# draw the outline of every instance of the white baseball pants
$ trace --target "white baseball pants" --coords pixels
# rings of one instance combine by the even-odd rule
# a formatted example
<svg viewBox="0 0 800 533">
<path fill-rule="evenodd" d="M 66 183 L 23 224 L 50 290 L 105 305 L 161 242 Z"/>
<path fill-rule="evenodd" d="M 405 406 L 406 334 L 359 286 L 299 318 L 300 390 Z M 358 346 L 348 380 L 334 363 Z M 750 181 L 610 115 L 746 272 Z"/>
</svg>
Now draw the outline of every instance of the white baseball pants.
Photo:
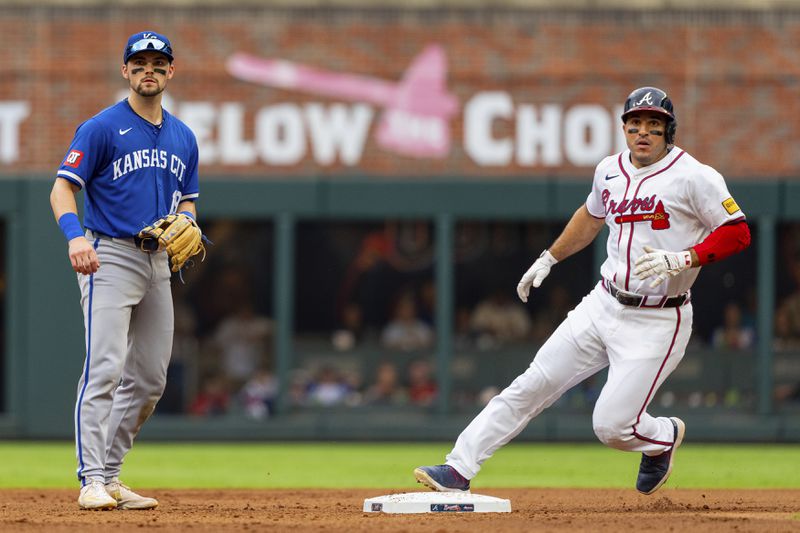
<svg viewBox="0 0 800 533">
<path fill-rule="evenodd" d="M 608 378 L 596 403 L 593 414 L 593 429 L 600 441 L 613 448 L 656 455 L 671 448 L 674 437 L 673 425 L 668 417 L 654 417 L 645 412 L 659 387 L 682 359 L 691 333 L 693 311 L 690 303 L 674 308 L 640 308 L 620 305 L 599 283 L 567 317 L 540 349 L 528 369 L 498 395 L 494 397 L 460 435 L 446 462 L 468 479 L 476 476 L 484 462 L 525 428 L 529 421 L 555 402 L 565 391 L 608 366 Z"/>
</svg>

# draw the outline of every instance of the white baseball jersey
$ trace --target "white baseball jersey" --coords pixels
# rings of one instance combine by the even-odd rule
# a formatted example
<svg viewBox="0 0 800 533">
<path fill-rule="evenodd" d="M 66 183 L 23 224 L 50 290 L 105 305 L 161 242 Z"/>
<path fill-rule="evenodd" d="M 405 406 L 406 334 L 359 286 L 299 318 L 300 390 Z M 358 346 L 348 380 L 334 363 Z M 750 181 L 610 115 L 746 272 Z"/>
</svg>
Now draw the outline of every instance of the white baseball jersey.
<svg viewBox="0 0 800 533">
<path fill-rule="evenodd" d="M 711 167 L 703 164 L 683 150 L 676 146 L 663 158 L 652 165 L 638 169 L 631 163 L 629 150 L 607 157 L 596 167 L 592 189 L 586 201 L 586 207 L 592 216 L 604 219 L 610 230 L 607 246 L 607 258 L 601 267 L 601 275 L 622 290 L 639 294 L 658 297 L 679 295 L 688 291 L 698 276 L 700 268 L 687 269 L 655 288 L 650 288 L 649 280 L 641 281 L 633 274 L 636 259 L 644 253 L 643 246 L 672 251 L 685 250 L 701 242 L 716 228 L 730 222 L 745 219 L 744 215 L 730 194 L 722 176 Z"/>
<path fill-rule="evenodd" d="M 646 411 L 658 390 L 683 357 L 692 331 L 693 308 L 689 299 L 676 306 L 662 307 L 667 297 L 686 293 L 697 277 L 699 268 L 687 269 L 654 289 L 633 275 L 634 262 L 644 251 L 644 245 L 679 252 L 702 242 L 708 234 L 723 224 L 745 218 L 717 171 L 701 163 L 676 146 L 662 160 L 639 170 L 631 164 L 629 150 L 604 159 L 597 167 L 586 205 L 591 216 L 604 219 L 611 230 L 607 244 L 608 257 L 601 268 L 601 275 L 620 289 L 649 297 L 639 306 L 622 304 L 600 283 L 573 309 L 537 353 L 529 368 L 489 403 L 462 432 L 445 462 L 469 480 L 477 474 L 485 461 L 570 388 L 608 366 L 608 377 L 596 402 L 592 416 L 593 431 L 604 444 L 617 449 L 657 455 L 675 447 L 681 438 L 671 418 L 653 416 Z M 653 306 L 646 301 L 653 296 Z"/>
</svg>

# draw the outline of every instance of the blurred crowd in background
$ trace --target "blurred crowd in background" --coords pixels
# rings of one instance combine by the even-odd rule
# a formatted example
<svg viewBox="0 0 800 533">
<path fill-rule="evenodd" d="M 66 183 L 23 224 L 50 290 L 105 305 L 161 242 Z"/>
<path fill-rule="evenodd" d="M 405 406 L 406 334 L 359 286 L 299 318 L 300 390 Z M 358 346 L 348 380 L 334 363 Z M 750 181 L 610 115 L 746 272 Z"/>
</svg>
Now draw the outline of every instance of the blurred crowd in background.
<svg viewBox="0 0 800 533">
<path fill-rule="evenodd" d="M 292 367 L 288 400 L 290 409 L 371 406 L 433 408 L 437 397 L 435 260 L 432 225 L 425 220 L 300 223 L 297 235 Z M 237 414 L 266 419 L 274 412 L 279 390 L 274 357 L 273 286 L 273 231 L 270 223 L 215 220 L 203 224 L 213 244 L 207 259 L 174 280 L 175 334 L 167 388 L 157 408 L 159 412 L 200 416 Z M 456 409 L 475 409 L 486 402 L 529 364 L 538 347 L 597 281 L 592 252 L 589 248 L 559 265 L 526 305 L 516 299 L 515 284 L 530 262 L 560 231 L 561 223 L 481 222 L 457 224 L 453 322 L 452 403 Z M 755 253 L 752 249 L 721 264 L 705 268 L 694 288 L 695 324 L 689 351 L 654 401 L 667 405 L 681 402 L 688 407 L 752 407 L 758 336 L 755 285 Z M 776 293 L 774 367 L 776 405 L 800 407 L 800 379 L 795 361 L 800 351 L 800 224 L 781 226 L 776 259 Z M 591 408 L 604 381 L 602 373 L 580 385 L 559 401 L 564 407 Z M 0 298 L 5 296 L 5 246 L 0 243 Z"/>
<path fill-rule="evenodd" d="M 297 236 L 293 354 L 288 402 L 291 409 L 330 407 L 383 406 L 433 407 L 437 396 L 436 361 L 434 255 L 432 225 L 426 221 L 301 222 Z M 206 261 L 185 273 L 184 281 L 173 283 L 176 308 L 176 334 L 167 390 L 158 407 L 160 412 L 210 416 L 236 413 L 264 419 L 273 414 L 279 391 L 273 349 L 275 325 L 272 319 L 273 235 L 269 223 L 218 220 L 205 222 L 210 239 L 215 243 Z M 536 350 L 597 280 L 590 249 L 559 265 L 526 306 L 515 297 L 515 285 L 533 257 L 558 235 L 559 223 L 466 222 L 456 225 L 455 301 L 452 373 L 454 377 L 453 405 L 466 410 L 480 406 L 528 364 Z M 752 250 L 725 263 L 708 267 L 695 286 L 695 331 L 683 366 L 690 370 L 706 357 L 722 355 L 723 369 L 709 358 L 706 371 L 688 375 L 681 386 L 680 367 L 655 400 L 667 406 L 679 401 L 690 407 L 754 406 L 751 383 L 755 380 L 756 315 L 755 256 Z M 775 354 L 800 351 L 800 237 L 800 224 L 782 228 L 779 246 Z M 562 398 L 563 405 L 584 408 L 594 402 L 604 379 L 598 374 Z M 800 388 L 788 372 L 789 383 L 776 376 L 775 400 L 780 404 L 800 403 Z M 707 382 L 710 372 L 725 377 Z M 784 359 L 776 358 L 777 369 Z"/>
</svg>

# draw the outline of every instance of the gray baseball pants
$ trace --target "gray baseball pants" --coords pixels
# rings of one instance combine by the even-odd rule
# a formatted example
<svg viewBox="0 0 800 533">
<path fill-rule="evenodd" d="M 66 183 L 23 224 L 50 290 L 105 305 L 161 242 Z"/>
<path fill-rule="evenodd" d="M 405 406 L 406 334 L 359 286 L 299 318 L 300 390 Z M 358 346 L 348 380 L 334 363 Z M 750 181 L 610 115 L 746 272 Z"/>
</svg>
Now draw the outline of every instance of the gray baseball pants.
<svg viewBox="0 0 800 533">
<path fill-rule="evenodd" d="M 75 417 L 76 450 L 78 463 L 77 475 L 83 486 L 89 478 L 100 478 L 106 481 L 118 476 L 124 459 L 141 427 L 151 414 L 165 387 L 167 370 L 172 347 L 174 320 L 168 260 L 166 252 L 146 253 L 137 249 L 132 239 L 109 238 L 87 231 L 86 236 L 96 249 L 100 264 L 99 270 L 90 276 L 78 274 L 85 328 L 86 356 L 82 374 L 79 380 Z"/>
</svg>

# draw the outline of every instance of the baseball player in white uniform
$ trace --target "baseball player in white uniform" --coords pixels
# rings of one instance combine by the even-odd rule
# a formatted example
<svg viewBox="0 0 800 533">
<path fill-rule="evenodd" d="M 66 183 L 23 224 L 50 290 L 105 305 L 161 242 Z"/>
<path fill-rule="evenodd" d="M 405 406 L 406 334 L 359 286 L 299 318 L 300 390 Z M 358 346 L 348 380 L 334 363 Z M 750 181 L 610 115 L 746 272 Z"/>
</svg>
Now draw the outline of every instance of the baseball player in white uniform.
<svg viewBox="0 0 800 533">
<path fill-rule="evenodd" d="M 516 290 L 521 300 L 526 303 L 531 287 L 539 287 L 554 265 L 591 244 L 605 223 L 609 229 L 606 260 L 601 267 L 601 281 L 567 317 L 537 353 L 529 368 L 491 401 L 460 435 L 444 465 L 418 467 L 414 472 L 417 480 L 436 491 L 466 492 L 482 464 L 568 389 L 608 366 L 608 377 L 593 411 L 593 430 L 601 442 L 616 449 L 642 453 L 636 489 L 643 494 L 652 494 L 666 482 L 687 427 L 676 417 L 654 417 L 646 411 L 657 390 L 682 359 L 692 329 L 691 287 L 702 265 L 717 261 L 745 249 L 750 243 L 749 229 L 721 174 L 673 144 L 678 122 L 671 101 L 665 92 L 651 86 L 634 90 L 626 100 L 622 119 L 628 150 L 603 159 L 596 168 L 591 191 L 552 246 L 541 254 L 521 279 Z"/>
</svg>

